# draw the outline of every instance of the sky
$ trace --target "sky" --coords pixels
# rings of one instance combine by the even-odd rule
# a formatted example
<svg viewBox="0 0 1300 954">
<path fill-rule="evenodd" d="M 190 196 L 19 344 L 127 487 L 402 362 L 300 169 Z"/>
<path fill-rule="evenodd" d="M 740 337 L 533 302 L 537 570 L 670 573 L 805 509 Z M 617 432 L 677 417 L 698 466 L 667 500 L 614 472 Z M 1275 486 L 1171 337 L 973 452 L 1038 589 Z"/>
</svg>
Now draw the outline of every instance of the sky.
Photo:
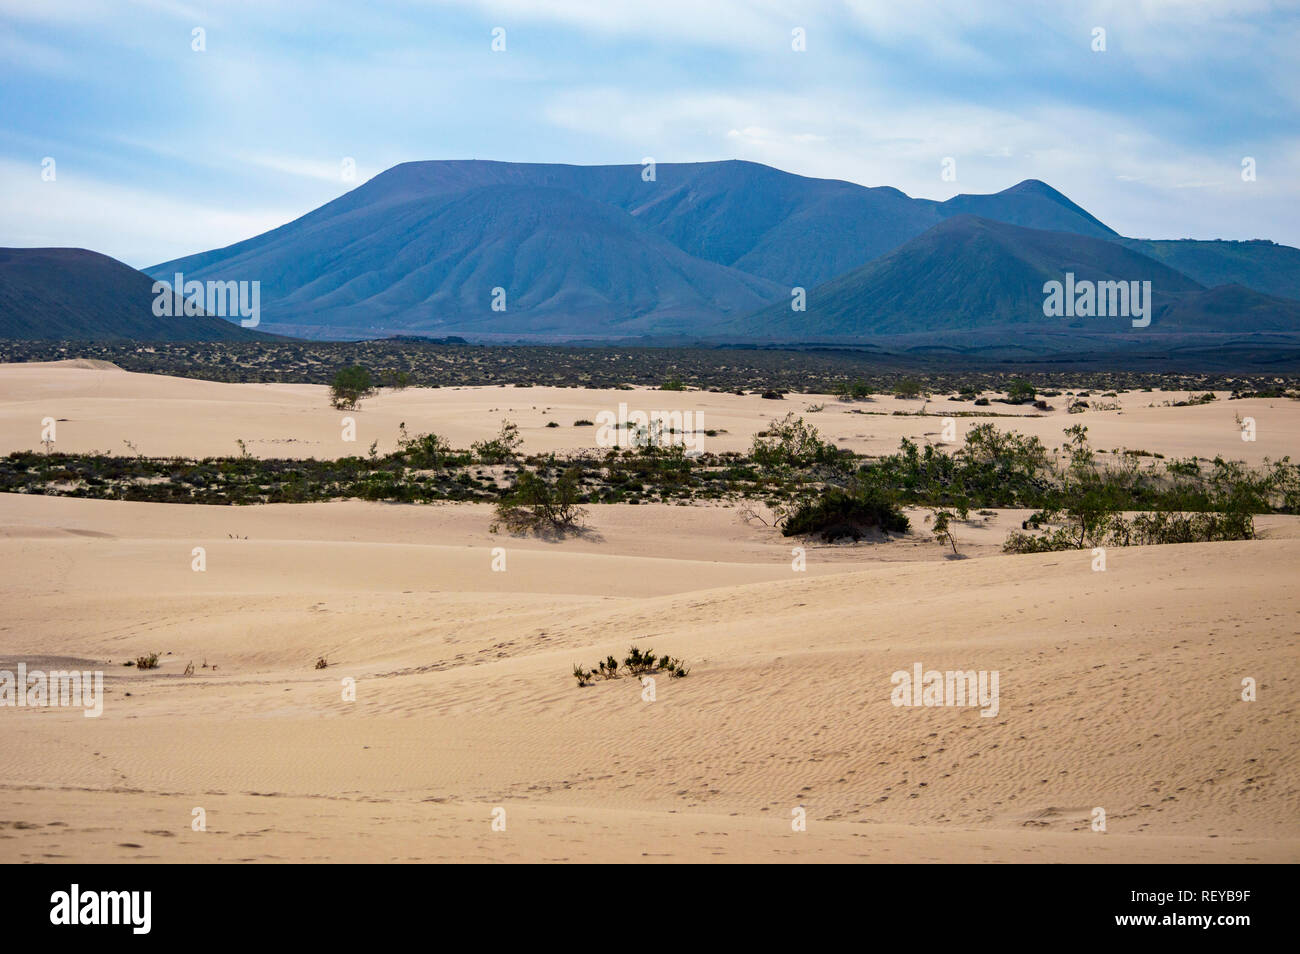
<svg viewBox="0 0 1300 954">
<path fill-rule="evenodd" d="M 1300 247 L 1300 0 L 821 0 L 645 0 L 220 0 L 0 0 L 0 246 L 90 247 L 139 268 L 239 241 L 291 221 L 401 161 L 464 158 L 592 164 L 746 159 L 803 175 L 891 186 L 925 199 L 997 191 L 1030 177 L 1045 180 L 1122 234 L 1138 237 L 1268 239 Z"/>
</svg>

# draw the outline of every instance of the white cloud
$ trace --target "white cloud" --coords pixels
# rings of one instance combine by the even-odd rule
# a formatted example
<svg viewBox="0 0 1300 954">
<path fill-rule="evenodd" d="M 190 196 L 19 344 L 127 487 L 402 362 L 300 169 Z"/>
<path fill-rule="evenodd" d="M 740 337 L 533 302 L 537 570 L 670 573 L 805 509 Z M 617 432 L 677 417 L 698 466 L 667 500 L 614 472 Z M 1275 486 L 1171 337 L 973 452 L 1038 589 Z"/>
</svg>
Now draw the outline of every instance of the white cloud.
<svg viewBox="0 0 1300 954">
<path fill-rule="evenodd" d="M 0 160 L 0 231 L 8 245 L 23 247 L 82 247 L 106 253 L 139 268 L 186 254 L 232 244 L 290 221 L 307 210 L 241 209 L 189 200 L 81 177 L 73 166 L 58 164 L 55 182 L 42 181 L 40 165 Z"/>
</svg>

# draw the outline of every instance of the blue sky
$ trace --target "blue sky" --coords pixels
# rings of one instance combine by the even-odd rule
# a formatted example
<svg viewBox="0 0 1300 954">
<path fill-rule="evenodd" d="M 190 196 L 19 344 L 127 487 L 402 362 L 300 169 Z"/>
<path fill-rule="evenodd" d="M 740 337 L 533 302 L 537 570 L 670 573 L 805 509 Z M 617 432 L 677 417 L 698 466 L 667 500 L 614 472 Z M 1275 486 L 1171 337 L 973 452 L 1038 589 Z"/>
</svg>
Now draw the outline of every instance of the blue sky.
<svg viewBox="0 0 1300 954">
<path fill-rule="evenodd" d="M 723 0 L 496 0 L 324 0 L 314 3 L 285 0 L 0 0 L 0 245 L 90 247 L 139 267 L 238 241 L 298 217 L 401 160 L 471 158 L 592 164 L 747 159 L 806 175 L 893 186 L 923 198 L 996 191 L 1026 178 L 1044 179 L 1123 234 L 1145 237 L 1258 238 L 1300 244 L 1300 0 L 1126 0 L 1122 2 L 970 0 L 839 0 L 813 3 Z M 940 177 L 945 156 L 956 160 L 956 182 Z M 1242 181 L 1242 159 L 1255 159 L 1256 181 Z M 505 29 L 505 52 L 491 50 L 494 27 Z M 806 51 L 792 50 L 793 29 L 805 30 Z M 205 30 L 206 51 L 192 50 L 194 28 Z M 1092 49 L 1097 27 L 1105 29 L 1106 51 Z M 346 157 L 355 160 L 356 179 L 343 180 Z M 41 178 L 45 158 L 54 159 L 54 180 Z"/>
</svg>

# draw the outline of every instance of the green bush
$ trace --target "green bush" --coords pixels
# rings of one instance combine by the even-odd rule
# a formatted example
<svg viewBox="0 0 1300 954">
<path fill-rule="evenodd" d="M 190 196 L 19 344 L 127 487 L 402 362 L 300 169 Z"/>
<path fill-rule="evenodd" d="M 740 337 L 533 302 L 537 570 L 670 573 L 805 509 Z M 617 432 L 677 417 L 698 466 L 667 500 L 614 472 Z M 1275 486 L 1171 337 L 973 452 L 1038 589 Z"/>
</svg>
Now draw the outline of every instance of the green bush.
<svg viewBox="0 0 1300 954">
<path fill-rule="evenodd" d="M 481 462 L 487 464 L 498 464 L 507 463 L 514 460 L 524 442 L 519 433 L 518 426 L 509 420 L 503 420 L 501 428 L 497 436 L 489 440 L 472 443 L 471 449 Z"/>
<path fill-rule="evenodd" d="M 874 489 L 865 490 L 855 494 L 833 487 L 814 499 L 802 504 L 783 522 L 782 533 L 786 536 L 819 536 L 824 542 L 833 542 L 847 537 L 857 541 L 872 531 L 907 533 L 910 525 L 908 519 L 892 501 Z"/>
<path fill-rule="evenodd" d="M 374 388 L 370 372 L 357 364 L 339 369 L 335 374 L 331 386 L 331 402 L 335 408 L 347 410 L 356 408 L 362 399 L 374 393 Z"/>
<path fill-rule="evenodd" d="M 541 473 L 523 469 L 518 475 L 513 490 L 496 505 L 496 520 L 513 532 L 530 532 L 565 531 L 580 525 L 586 513 L 578 504 L 580 493 L 581 469 L 576 466 L 566 469 L 555 481 L 549 481 Z"/>
</svg>

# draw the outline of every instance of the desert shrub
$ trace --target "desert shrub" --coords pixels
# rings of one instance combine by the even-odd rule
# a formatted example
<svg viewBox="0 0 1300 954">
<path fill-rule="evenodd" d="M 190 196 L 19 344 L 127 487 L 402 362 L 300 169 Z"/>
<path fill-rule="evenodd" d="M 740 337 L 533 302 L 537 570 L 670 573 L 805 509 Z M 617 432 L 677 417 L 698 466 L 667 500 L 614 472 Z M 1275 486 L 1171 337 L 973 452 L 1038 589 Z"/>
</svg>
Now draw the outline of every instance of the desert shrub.
<svg viewBox="0 0 1300 954">
<path fill-rule="evenodd" d="M 138 656 L 135 661 L 136 668 L 143 670 L 149 670 L 158 668 L 159 654 L 155 652 L 144 655 Z"/>
<path fill-rule="evenodd" d="M 680 659 L 665 655 L 658 660 L 657 666 L 658 670 L 668 672 L 672 678 L 684 678 L 689 674 L 689 670 Z"/>
<path fill-rule="evenodd" d="M 773 471 L 788 467 L 798 467 L 833 461 L 837 455 L 834 445 L 822 441 L 817 430 L 790 411 L 782 420 L 771 425 L 767 431 L 755 436 L 751 448 L 750 454 L 756 464 L 764 470 Z"/>
<path fill-rule="evenodd" d="M 519 435 L 518 426 L 509 420 L 503 420 L 501 428 L 496 437 L 488 440 L 473 443 L 470 448 L 481 462 L 487 464 L 498 464 L 507 463 L 514 460 L 524 440 Z"/>
<path fill-rule="evenodd" d="M 513 490 L 496 505 L 496 520 L 513 532 L 529 532 L 563 531 L 579 526 L 585 517 L 585 512 L 578 504 L 580 496 L 581 467 L 574 466 L 568 468 L 552 482 L 539 472 L 523 470 L 518 474 Z"/>
<path fill-rule="evenodd" d="M 680 378 L 674 375 L 660 385 L 659 389 L 666 391 L 685 391 L 685 386 Z"/>
<path fill-rule="evenodd" d="M 818 536 L 827 543 L 848 537 L 856 542 L 872 531 L 907 533 L 910 521 L 893 502 L 876 488 L 864 488 L 855 493 L 839 488 L 831 488 L 813 499 L 806 501 L 796 508 L 782 524 L 782 533 L 786 536 Z"/>
<path fill-rule="evenodd" d="M 572 674 L 580 687 L 588 685 L 598 677 L 607 681 L 621 678 L 622 670 L 632 677 L 654 672 L 664 672 L 669 674 L 671 678 L 684 678 L 690 671 L 681 660 L 668 655 L 657 657 L 652 650 L 643 651 L 634 644 L 630 648 L 621 665 L 612 655 L 608 655 L 605 660 L 598 662 L 595 668 L 591 670 L 584 669 L 579 663 L 574 665 Z"/>
<path fill-rule="evenodd" d="M 630 647 L 628 655 L 624 659 L 623 664 L 630 675 L 638 675 L 655 670 L 657 658 L 653 652 L 648 650 L 644 652 L 634 645 Z"/>
<path fill-rule="evenodd" d="M 1016 379 L 1008 384 L 1006 391 L 1008 402 L 1019 404 L 1032 402 L 1036 396 L 1036 389 L 1029 382 L 1022 379 Z"/>
<path fill-rule="evenodd" d="M 951 524 L 954 518 L 953 514 L 943 509 L 934 511 L 933 518 L 932 532 L 937 542 L 941 544 L 946 542 L 951 546 L 954 556 L 958 554 L 951 528 Z"/>
<path fill-rule="evenodd" d="M 918 397 L 922 393 L 923 387 L 922 383 L 915 377 L 909 376 L 903 378 L 896 383 L 894 390 L 896 396 L 904 398 L 913 398 Z"/>
<path fill-rule="evenodd" d="M 331 404 L 338 409 L 355 409 L 363 398 L 375 393 L 370 372 L 357 364 L 339 369 L 335 374 L 331 386 Z"/>
<path fill-rule="evenodd" d="M 316 661 L 314 668 L 318 670 L 327 668 L 328 664 L 327 660 L 324 656 L 320 656 Z"/>
<path fill-rule="evenodd" d="M 866 381 L 859 378 L 851 381 L 837 381 L 831 391 L 842 401 L 851 401 L 865 399 L 873 394 L 874 390 Z"/>
<path fill-rule="evenodd" d="M 445 456 L 451 451 L 450 445 L 438 435 L 431 433 L 408 437 L 404 422 L 400 425 L 399 452 L 407 465 L 419 469 L 439 469 Z"/>
</svg>

